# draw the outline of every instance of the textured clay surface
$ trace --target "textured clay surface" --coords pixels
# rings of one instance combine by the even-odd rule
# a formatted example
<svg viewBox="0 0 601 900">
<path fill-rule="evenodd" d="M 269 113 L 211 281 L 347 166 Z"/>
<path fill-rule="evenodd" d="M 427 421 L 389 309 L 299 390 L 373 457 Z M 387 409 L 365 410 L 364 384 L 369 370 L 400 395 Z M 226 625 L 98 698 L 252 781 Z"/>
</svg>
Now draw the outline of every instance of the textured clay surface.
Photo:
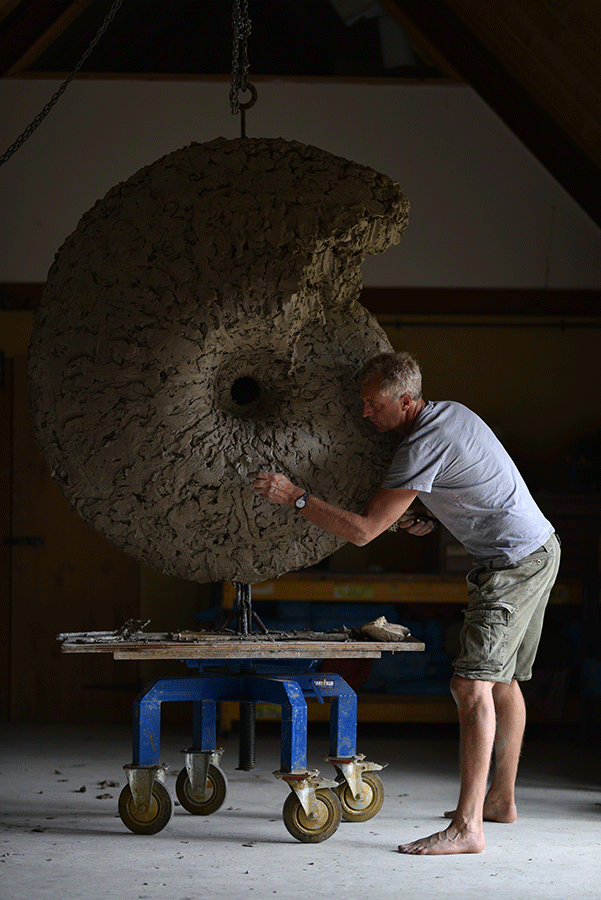
<svg viewBox="0 0 601 900">
<path fill-rule="evenodd" d="M 291 508 L 271 504 L 255 495 L 247 472 L 260 469 L 284 472 L 297 484 L 337 505 L 358 511 L 383 478 L 394 448 L 389 438 L 375 434 L 362 419 L 355 375 L 366 358 L 391 347 L 377 322 L 358 302 L 361 260 L 399 241 L 406 226 L 409 206 L 398 185 L 372 170 L 308 146 L 278 139 L 220 139 L 174 151 L 115 187 L 87 213 L 58 252 L 37 314 L 30 349 L 29 376 L 35 434 L 55 480 L 82 518 L 117 547 L 161 571 L 199 582 L 227 580 L 251 583 L 317 563 L 343 543 L 312 525 Z"/>
</svg>

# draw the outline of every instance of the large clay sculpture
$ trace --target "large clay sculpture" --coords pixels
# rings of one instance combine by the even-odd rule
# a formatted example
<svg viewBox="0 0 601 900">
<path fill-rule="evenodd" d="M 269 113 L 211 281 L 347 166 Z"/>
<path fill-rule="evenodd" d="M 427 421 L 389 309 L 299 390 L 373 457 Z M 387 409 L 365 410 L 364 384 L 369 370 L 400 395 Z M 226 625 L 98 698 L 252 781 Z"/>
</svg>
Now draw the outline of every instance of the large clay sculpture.
<svg viewBox="0 0 601 900">
<path fill-rule="evenodd" d="M 359 304 L 361 260 L 399 241 L 407 223 L 408 203 L 396 183 L 368 168 L 305 145 L 278 139 L 219 139 L 172 152 L 111 189 L 83 218 L 57 254 L 36 316 L 30 348 L 29 376 L 35 434 L 53 475 L 67 498 L 85 521 L 121 549 L 161 571 L 197 581 L 228 580 L 251 583 L 319 562 L 342 543 L 314 526 L 293 509 L 267 503 L 255 495 L 247 473 L 257 469 L 285 472 L 297 484 L 335 504 L 358 511 L 381 481 L 395 447 L 389 437 L 378 435 L 362 420 L 355 376 L 366 358 L 391 347 L 378 322 Z"/>
</svg>

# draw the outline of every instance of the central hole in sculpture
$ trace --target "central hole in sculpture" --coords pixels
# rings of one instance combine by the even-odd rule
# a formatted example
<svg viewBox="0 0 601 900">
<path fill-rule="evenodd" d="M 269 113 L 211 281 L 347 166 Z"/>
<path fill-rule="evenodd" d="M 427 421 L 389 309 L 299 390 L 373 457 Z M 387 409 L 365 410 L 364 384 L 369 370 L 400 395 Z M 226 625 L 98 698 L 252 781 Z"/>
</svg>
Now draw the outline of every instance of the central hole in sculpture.
<svg viewBox="0 0 601 900">
<path fill-rule="evenodd" d="M 230 389 L 232 399 L 239 405 L 242 406 L 249 404 L 258 398 L 260 394 L 260 387 L 257 381 L 253 377 L 245 376 L 235 380 Z"/>
</svg>

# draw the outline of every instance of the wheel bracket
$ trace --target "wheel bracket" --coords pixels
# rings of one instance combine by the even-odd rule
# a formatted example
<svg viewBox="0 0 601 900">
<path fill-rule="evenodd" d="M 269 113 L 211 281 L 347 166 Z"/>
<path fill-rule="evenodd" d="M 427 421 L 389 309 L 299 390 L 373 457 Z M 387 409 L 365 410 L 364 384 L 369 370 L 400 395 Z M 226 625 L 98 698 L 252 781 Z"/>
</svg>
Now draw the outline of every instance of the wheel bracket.
<svg viewBox="0 0 601 900">
<path fill-rule="evenodd" d="M 344 778 L 348 785 L 354 800 L 358 801 L 362 801 L 364 797 L 363 781 L 361 776 L 363 772 L 378 771 L 386 767 L 389 764 L 381 764 L 365 761 L 365 755 L 358 755 L 347 758 L 324 757 L 325 761 L 332 763 L 340 776 Z"/>
<path fill-rule="evenodd" d="M 199 751 L 192 749 L 181 750 L 184 755 L 185 765 L 192 793 L 201 801 L 207 800 L 209 795 L 208 788 L 208 773 L 210 765 L 219 766 L 222 755 L 224 751 L 221 747 L 211 751 Z"/>
<path fill-rule="evenodd" d="M 123 767 L 125 771 L 132 796 L 134 807 L 141 812 L 146 812 L 150 810 L 153 786 L 156 779 L 164 785 L 167 771 L 170 766 L 162 764 L 150 766 L 137 766 L 132 764 L 128 764 Z"/>
<path fill-rule="evenodd" d="M 337 782 L 331 779 L 320 777 L 317 769 L 311 772 L 297 773 L 287 773 L 276 770 L 273 774 L 278 778 L 282 778 L 296 795 L 304 811 L 309 819 L 314 820 L 319 817 L 319 810 L 315 794 L 316 790 L 323 788 L 334 788 L 338 787 Z"/>
</svg>

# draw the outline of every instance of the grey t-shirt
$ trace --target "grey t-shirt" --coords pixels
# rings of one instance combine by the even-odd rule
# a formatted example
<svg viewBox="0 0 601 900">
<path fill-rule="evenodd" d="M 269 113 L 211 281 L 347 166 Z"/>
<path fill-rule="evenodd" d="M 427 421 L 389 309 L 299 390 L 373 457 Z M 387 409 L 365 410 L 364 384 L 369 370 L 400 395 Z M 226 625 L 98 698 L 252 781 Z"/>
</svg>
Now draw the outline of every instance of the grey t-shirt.
<svg viewBox="0 0 601 900">
<path fill-rule="evenodd" d="M 492 431 L 476 414 L 461 404 L 451 401 L 427 402 L 417 418 L 411 433 L 399 446 L 383 485 L 387 489 L 404 488 L 418 490 L 419 499 L 461 543 L 472 556 L 477 566 L 490 562 L 513 564 L 537 549 L 550 537 L 554 530 L 534 501 L 523 479 L 509 455 Z"/>
</svg>

